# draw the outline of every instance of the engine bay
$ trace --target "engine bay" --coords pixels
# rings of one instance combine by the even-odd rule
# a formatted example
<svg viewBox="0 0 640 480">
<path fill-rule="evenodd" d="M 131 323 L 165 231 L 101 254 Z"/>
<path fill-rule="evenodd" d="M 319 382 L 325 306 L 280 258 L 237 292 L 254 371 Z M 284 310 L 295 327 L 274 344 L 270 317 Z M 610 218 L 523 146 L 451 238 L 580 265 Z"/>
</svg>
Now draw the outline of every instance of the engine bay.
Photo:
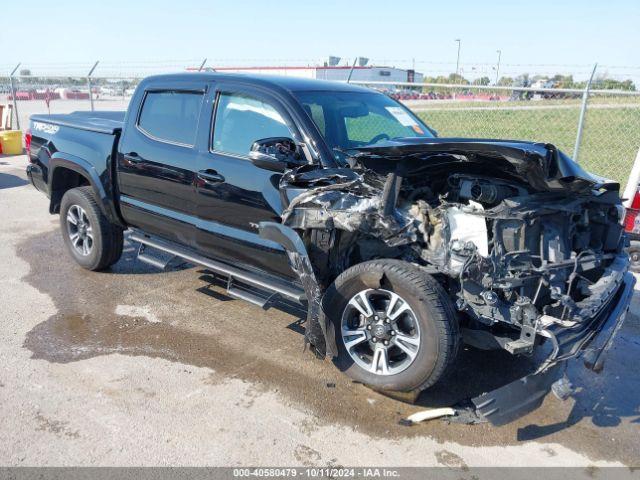
<svg viewBox="0 0 640 480">
<path fill-rule="evenodd" d="M 530 353 L 541 330 L 554 323 L 569 326 L 588 320 L 594 313 L 611 266 L 624 247 L 621 209 L 617 186 L 602 184 L 576 174 L 575 166 L 568 167 L 556 149 L 547 145 L 534 152 L 523 150 L 518 158 L 511 146 L 486 152 L 408 152 L 392 150 L 393 155 L 368 152 L 356 156 L 349 168 L 321 169 L 305 166 L 284 175 L 281 184 L 287 206 L 283 216 L 283 224 L 302 231 L 322 231 L 325 244 L 312 246 L 314 251 L 324 251 L 317 277 L 327 286 L 333 275 L 353 263 L 376 258 L 397 258 L 420 265 L 436 276 L 445 287 L 466 326 L 476 329 L 493 331 L 497 328 L 504 337 L 499 346 L 513 353 Z"/>
<path fill-rule="evenodd" d="M 447 179 L 445 189 L 419 199 L 409 207 L 410 214 L 416 218 L 421 235 L 420 259 L 455 281 L 449 283 L 451 291 L 457 295 L 456 306 L 473 320 L 490 326 L 502 322 L 531 333 L 536 331 L 540 317 L 556 318 L 563 322 L 581 322 L 581 302 L 593 295 L 591 288 L 602 276 L 605 270 L 621 250 L 622 228 L 620 224 L 622 212 L 616 206 L 617 196 L 612 194 L 571 196 L 540 192 L 530 193 L 524 186 L 501 180 L 452 173 Z"/>
</svg>

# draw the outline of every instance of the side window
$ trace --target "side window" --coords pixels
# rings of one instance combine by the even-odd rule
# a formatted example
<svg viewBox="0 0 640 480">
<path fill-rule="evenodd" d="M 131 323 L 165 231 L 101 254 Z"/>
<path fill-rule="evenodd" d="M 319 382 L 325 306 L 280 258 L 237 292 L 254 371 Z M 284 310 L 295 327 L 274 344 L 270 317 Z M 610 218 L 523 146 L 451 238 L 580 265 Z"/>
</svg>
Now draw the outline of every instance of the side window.
<svg viewBox="0 0 640 480">
<path fill-rule="evenodd" d="M 286 137 L 293 138 L 293 134 L 281 114 L 271 105 L 253 97 L 242 94 L 221 94 L 218 103 L 214 124 L 213 143 L 212 147 L 214 151 L 229 153 L 248 157 L 252 144 L 257 140 L 270 137 Z"/>
<path fill-rule="evenodd" d="M 145 133 L 159 140 L 172 142 L 190 146 L 194 146 L 197 130 L 198 120 L 203 97 L 202 93 L 190 92 L 163 91 L 165 92 L 148 92 L 145 97 L 141 112 L 138 121 L 138 127 Z"/>
</svg>

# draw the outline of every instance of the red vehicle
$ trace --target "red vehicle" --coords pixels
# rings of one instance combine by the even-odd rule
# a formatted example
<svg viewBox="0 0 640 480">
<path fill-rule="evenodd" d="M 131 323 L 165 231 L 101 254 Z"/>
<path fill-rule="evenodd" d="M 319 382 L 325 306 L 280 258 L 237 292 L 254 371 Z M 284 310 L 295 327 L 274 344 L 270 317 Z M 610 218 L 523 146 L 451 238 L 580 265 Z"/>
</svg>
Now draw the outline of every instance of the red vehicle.
<svg viewBox="0 0 640 480">
<path fill-rule="evenodd" d="M 640 185 L 637 190 L 630 206 L 626 211 L 625 221 L 624 222 L 625 230 L 630 240 L 630 247 L 629 251 L 630 261 L 630 270 L 640 273 Z"/>
</svg>

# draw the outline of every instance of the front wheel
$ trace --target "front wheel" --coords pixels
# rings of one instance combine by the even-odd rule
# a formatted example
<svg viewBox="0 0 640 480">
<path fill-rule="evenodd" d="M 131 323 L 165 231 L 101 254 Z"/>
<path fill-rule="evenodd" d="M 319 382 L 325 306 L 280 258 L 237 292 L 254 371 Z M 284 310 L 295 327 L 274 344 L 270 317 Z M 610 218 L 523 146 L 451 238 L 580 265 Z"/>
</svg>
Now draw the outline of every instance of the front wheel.
<svg viewBox="0 0 640 480">
<path fill-rule="evenodd" d="M 338 367 L 353 379 L 378 389 L 403 392 L 427 389 L 441 379 L 456 358 L 459 342 L 459 330 L 453 307 L 445 291 L 436 280 L 417 266 L 399 260 L 374 260 L 355 265 L 339 276 L 327 292 L 327 297 L 324 302 L 326 313 L 334 324 L 339 355 L 334 361 Z"/>
<path fill-rule="evenodd" d="M 123 230 L 118 226 L 111 223 L 100 209 L 97 203 L 91 187 L 79 187 L 67 191 L 62 198 L 60 210 L 60 224 L 63 238 L 69 252 L 78 264 L 89 270 L 102 270 L 117 262 L 123 251 Z"/>
</svg>

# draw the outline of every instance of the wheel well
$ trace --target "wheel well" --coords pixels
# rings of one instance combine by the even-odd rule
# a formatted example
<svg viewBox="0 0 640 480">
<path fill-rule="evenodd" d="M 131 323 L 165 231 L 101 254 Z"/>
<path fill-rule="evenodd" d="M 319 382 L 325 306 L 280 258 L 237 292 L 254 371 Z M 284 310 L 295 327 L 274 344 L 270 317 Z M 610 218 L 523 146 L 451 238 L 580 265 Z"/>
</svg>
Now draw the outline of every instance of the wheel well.
<svg viewBox="0 0 640 480">
<path fill-rule="evenodd" d="M 63 167 L 59 167 L 54 170 L 51 183 L 51 192 L 50 213 L 59 213 L 61 201 L 64 194 L 69 190 L 73 188 L 90 185 L 89 180 L 83 175 L 73 170 Z"/>
<path fill-rule="evenodd" d="M 383 259 L 402 259 L 406 256 L 405 251 L 400 247 L 389 247 L 383 241 L 372 236 L 364 235 L 357 232 L 350 232 L 342 230 L 314 229 L 309 229 L 302 232 L 302 237 L 306 245 L 311 262 L 321 285 L 325 288 L 331 283 L 344 271 L 353 266 L 370 260 Z"/>
</svg>

